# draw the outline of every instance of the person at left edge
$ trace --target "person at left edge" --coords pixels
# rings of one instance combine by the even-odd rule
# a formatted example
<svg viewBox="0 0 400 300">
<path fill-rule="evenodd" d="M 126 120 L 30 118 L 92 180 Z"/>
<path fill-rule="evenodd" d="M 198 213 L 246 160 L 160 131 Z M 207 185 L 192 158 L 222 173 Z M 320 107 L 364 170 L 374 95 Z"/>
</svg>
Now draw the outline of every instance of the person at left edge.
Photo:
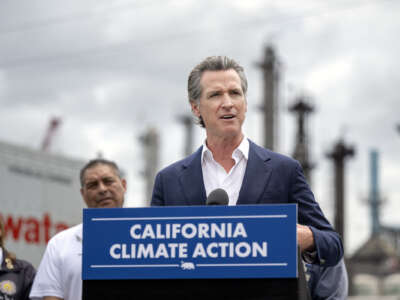
<svg viewBox="0 0 400 300">
<path fill-rule="evenodd" d="M 2 219 L 0 217 L 0 289 L 0 300 L 25 300 L 29 299 L 29 294 L 36 271 L 30 263 L 24 260 L 18 259 L 16 257 L 13 253 L 7 251 L 4 245 L 5 229 Z"/>
<path fill-rule="evenodd" d="M 63 231 L 54 236 L 48 243 L 45 253 L 39 266 L 37 275 L 34 281 L 30 295 L 30 299 L 59 300 L 75 300 L 82 299 L 82 281 L 81 277 L 82 261 L 82 224 L 78 225 Z M 89 208 L 109 208 L 122 207 L 124 202 L 124 197 L 126 190 L 126 181 L 122 178 L 118 167 L 114 162 L 102 159 L 95 159 L 87 163 L 82 169 L 80 173 L 81 189 L 81 194 L 84 201 Z"/>
</svg>

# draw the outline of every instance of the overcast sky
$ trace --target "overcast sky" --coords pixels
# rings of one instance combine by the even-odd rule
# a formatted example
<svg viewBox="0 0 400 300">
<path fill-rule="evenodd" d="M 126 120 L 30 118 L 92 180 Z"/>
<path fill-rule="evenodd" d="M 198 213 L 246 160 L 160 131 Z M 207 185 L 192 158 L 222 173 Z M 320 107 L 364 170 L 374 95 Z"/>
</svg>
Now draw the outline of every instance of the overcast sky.
<svg viewBox="0 0 400 300">
<path fill-rule="evenodd" d="M 160 130 L 160 169 L 184 156 L 184 128 L 177 120 L 178 115 L 190 113 L 186 95 L 186 81 L 190 70 L 205 57 L 212 55 L 228 55 L 244 66 L 249 82 L 247 119 L 244 128 L 246 136 L 263 145 L 262 116 L 258 108 L 262 99 L 262 73 L 254 64 L 262 60 L 264 46 L 272 42 L 277 52 L 281 66 L 279 93 L 279 152 L 290 155 L 293 151 L 295 118 L 286 111 L 297 95 L 307 94 L 317 109 L 309 121 L 312 158 L 317 165 L 313 175 L 313 189 L 326 215 L 333 222 L 333 182 L 332 163 L 324 156 L 340 137 L 356 148 L 356 156 L 347 162 L 347 225 L 346 252 L 351 253 L 367 238 L 370 230 L 369 211 L 366 202 L 369 186 L 369 152 L 373 147 L 380 152 L 380 191 L 386 201 L 381 211 L 382 222 L 399 226 L 400 192 L 400 133 L 394 129 L 400 121 L 399 77 L 400 29 L 400 2 L 394 0 L 278 1 L 182 1 L 155 0 L 137 1 L 107 1 L 1 0 L 0 8 L 0 140 L 39 149 L 51 116 L 62 117 L 62 123 L 51 144 L 50 152 L 84 160 L 95 157 L 100 152 L 107 158 L 115 160 L 127 171 L 129 188 L 128 202 L 131 207 L 144 204 L 143 153 L 138 137 L 151 126 Z M 195 145 L 200 145 L 204 137 L 204 131 L 196 127 Z"/>
</svg>

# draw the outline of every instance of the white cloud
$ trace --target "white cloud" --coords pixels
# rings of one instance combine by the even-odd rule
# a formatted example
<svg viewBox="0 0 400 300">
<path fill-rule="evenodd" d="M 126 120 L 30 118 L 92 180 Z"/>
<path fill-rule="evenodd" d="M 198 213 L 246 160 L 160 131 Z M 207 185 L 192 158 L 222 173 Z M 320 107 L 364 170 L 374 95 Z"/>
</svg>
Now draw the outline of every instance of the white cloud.
<svg viewBox="0 0 400 300">
<path fill-rule="evenodd" d="M 332 61 L 326 62 L 322 64 L 315 66 L 313 68 L 307 75 L 305 82 L 306 88 L 316 93 L 324 93 L 324 91 L 333 92 L 340 87 L 347 86 L 348 81 L 351 79 L 352 71 L 352 57 L 341 57 Z"/>
<path fill-rule="evenodd" d="M 5 71 L 4 71 L 0 69 L 0 96 L 4 95 L 6 92 L 7 87 L 7 83 Z"/>
</svg>

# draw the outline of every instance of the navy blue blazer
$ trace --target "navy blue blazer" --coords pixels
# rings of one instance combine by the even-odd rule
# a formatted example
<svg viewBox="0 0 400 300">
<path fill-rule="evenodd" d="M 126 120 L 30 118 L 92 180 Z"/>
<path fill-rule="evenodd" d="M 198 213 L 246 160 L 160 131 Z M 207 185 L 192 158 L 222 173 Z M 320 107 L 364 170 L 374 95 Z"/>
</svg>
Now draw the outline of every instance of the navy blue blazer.
<svg viewBox="0 0 400 300">
<path fill-rule="evenodd" d="M 310 189 L 303 174 L 300 164 L 295 160 L 280 154 L 268 150 L 257 145 L 249 140 L 250 145 L 247 166 L 237 202 L 237 205 L 283 203 L 298 203 L 298 223 L 309 226 L 314 235 L 316 254 L 315 263 L 328 266 L 337 264 L 343 255 L 343 247 L 340 237 L 333 229 L 323 214 Z M 201 165 L 202 146 L 196 152 L 182 160 L 175 163 L 160 171 L 156 176 L 151 203 L 152 206 L 174 206 L 206 205 L 206 196 Z"/>
</svg>

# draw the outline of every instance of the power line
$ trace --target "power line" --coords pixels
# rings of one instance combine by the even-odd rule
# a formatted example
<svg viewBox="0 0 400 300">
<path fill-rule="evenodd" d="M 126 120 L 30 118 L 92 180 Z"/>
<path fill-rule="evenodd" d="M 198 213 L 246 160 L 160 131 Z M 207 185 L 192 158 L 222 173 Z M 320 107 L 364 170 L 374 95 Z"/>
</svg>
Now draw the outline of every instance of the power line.
<svg viewBox="0 0 400 300">
<path fill-rule="evenodd" d="M 165 4 L 166 0 L 154 1 L 147 1 L 139 4 L 125 3 L 121 5 L 117 5 L 106 7 L 93 11 L 93 9 L 63 16 L 53 17 L 42 20 L 35 20 L 24 22 L 20 24 L 9 26 L 0 30 L 0 34 L 7 34 L 30 30 L 35 30 L 39 28 L 80 20 L 87 21 L 87 18 L 99 17 L 103 12 L 107 14 L 113 11 L 119 11 L 124 14 L 128 10 L 146 8 L 162 3 Z M 293 17 L 286 20 L 281 23 L 290 22 L 325 14 L 333 11 L 330 9 L 325 11 L 316 13 L 311 10 L 302 15 Z M 339 7 L 339 9 L 333 12 L 344 9 L 354 9 L 354 3 L 367 5 L 372 3 L 371 2 L 359 1 L 347 2 L 346 5 L 353 4 L 345 7 Z M 388 1 L 390 2 L 394 0 L 381 0 L 380 2 Z M 110 16 L 102 16 L 104 19 Z"/>
<path fill-rule="evenodd" d="M 93 10 L 93 9 L 76 13 L 64 15 L 65 16 L 51 17 L 46 19 L 40 20 L 35 20 L 24 22 L 20 24 L 14 25 L 9 26 L 0 30 L 0 34 L 5 34 L 16 33 L 30 30 L 29 31 L 60 24 L 67 23 L 74 21 L 87 21 L 87 18 L 101 17 L 106 18 L 110 16 L 101 16 L 102 13 L 106 14 L 117 11 L 117 12 L 124 13 L 128 10 L 147 8 L 161 3 L 165 5 L 166 1 L 156 1 L 152 1 L 146 1 L 138 5 L 138 3 L 133 4 L 131 3 L 125 3 L 120 5 L 108 6 L 103 7 L 99 9 Z"/>
<path fill-rule="evenodd" d="M 203 29 L 199 29 L 197 30 L 190 30 L 186 32 L 172 34 L 168 35 L 164 34 L 160 37 L 155 38 L 151 37 L 147 40 L 142 41 L 132 40 L 113 45 L 108 45 L 101 47 L 95 47 L 73 52 L 60 53 L 53 55 L 43 55 L 28 57 L 21 57 L 10 60 L 6 62 L 0 62 L 0 67 L 7 68 L 14 68 L 39 63 L 51 63 L 58 62 L 61 60 L 67 60 L 84 57 L 87 55 L 109 55 L 110 52 L 129 51 L 130 47 L 147 45 L 151 45 L 155 43 L 169 42 L 190 37 L 191 38 L 197 38 L 199 34 L 205 33 Z M 259 19 L 253 20 L 248 22 L 244 22 L 236 24 L 237 28 L 246 30 L 254 26 L 280 26 L 294 22 L 298 22 L 304 19 L 318 16 L 330 13 L 336 13 L 340 11 L 359 8 L 362 6 L 347 6 L 334 10 L 331 9 L 317 12 L 310 12 L 301 16 L 297 16 L 277 21 L 273 20 L 269 22 L 265 22 L 265 20 Z M 363 1 L 353 2 L 353 3 L 370 4 Z M 381 1 L 391 2 L 394 0 L 382 0 Z M 232 28 L 231 24 L 227 25 Z M 235 29 L 235 34 L 237 33 Z"/>
<path fill-rule="evenodd" d="M 8 68 L 23 67 L 31 64 L 42 63 L 51 63 L 58 62 L 61 60 L 67 60 L 84 57 L 88 55 L 107 55 L 111 52 L 130 51 L 129 49 L 136 46 L 151 45 L 151 44 L 180 39 L 187 37 L 193 37 L 193 31 L 167 36 L 165 35 L 161 38 L 156 39 L 152 38 L 146 41 L 129 40 L 129 41 L 113 45 L 108 45 L 101 47 L 94 47 L 72 52 L 59 53 L 54 55 L 37 56 L 25 57 L 18 57 L 14 59 L 8 61 L 0 62 L 0 68 Z"/>
</svg>

